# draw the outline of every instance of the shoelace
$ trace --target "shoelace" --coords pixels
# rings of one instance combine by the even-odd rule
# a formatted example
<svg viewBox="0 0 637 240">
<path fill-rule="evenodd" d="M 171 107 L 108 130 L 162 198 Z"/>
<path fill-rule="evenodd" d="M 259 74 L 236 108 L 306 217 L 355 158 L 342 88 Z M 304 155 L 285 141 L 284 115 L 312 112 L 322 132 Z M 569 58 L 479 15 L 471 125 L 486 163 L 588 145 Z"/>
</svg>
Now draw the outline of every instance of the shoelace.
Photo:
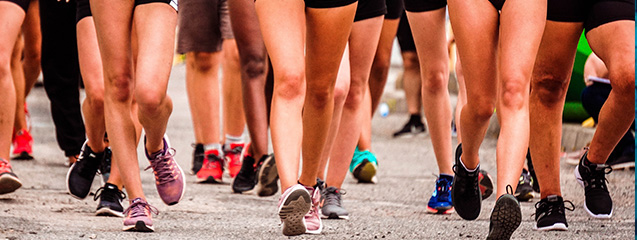
<svg viewBox="0 0 637 240">
<path fill-rule="evenodd" d="M 324 199 L 324 205 L 335 205 L 341 207 L 341 196 L 346 194 L 346 191 L 343 189 L 329 189 L 326 193 Z"/>
<path fill-rule="evenodd" d="M 98 155 L 91 151 L 87 153 L 85 148 L 80 153 L 75 163 L 80 176 L 81 176 L 88 179 L 94 177 L 94 171 L 95 171 L 99 168 L 100 162 L 97 161 L 97 159 L 93 159 L 93 161 L 88 160 L 90 159 L 85 158 L 85 154 L 86 152 L 89 157 L 91 154 L 97 157 L 97 156 Z"/>
<path fill-rule="evenodd" d="M 9 168 L 10 170 L 11 166 L 10 163 L 6 160 L 2 158 L 0 158 L 0 169 L 5 168 Z"/>
<path fill-rule="evenodd" d="M 466 178 L 470 178 L 473 180 L 471 181 L 459 181 L 455 182 L 462 185 L 460 186 L 465 189 L 472 189 L 474 195 L 479 195 L 480 191 L 479 186 L 479 172 L 476 168 L 475 172 L 467 172 L 467 174 L 463 174 L 466 176 L 461 176 L 463 175 L 458 173 L 458 166 L 455 164 L 452 168 L 453 173 L 454 171 L 455 177 Z"/>
<path fill-rule="evenodd" d="M 511 185 L 507 185 L 506 188 L 506 194 L 508 194 L 513 195 L 514 193 L 513 189 Z"/>
<path fill-rule="evenodd" d="M 158 215 L 159 213 L 158 209 L 152 206 L 146 202 L 144 201 L 135 201 L 123 212 L 124 216 L 130 213 L 131 218 L 132 217 L 144 216 L 148 214 L 146 214 L 145 210 L 148 210 L 150 214 L 151 213 Z"/>
<path fill-rule="evenodd" d="M 565 212 L 565 210 L 574 211 L 575 207 L 573 203 L 569 200 L 563 200 L 562 204 L 559 204 L 559 202 L 540 201 L 535 204 L 535 208 L 541 212 L 547 213 L 543 216 L 548 216 L 553 214 L 558 213 L 562 216 Z M 536 216 L 534 212 L 531 216 L 532 218 Z M 570 207 L 567 206 L 567 203 L 570 204 Z"/>
<path fill-rule="evenodd" d="M 208 161 L 206 166 L 212 168 L 217 167 L 217 166 L 212 163 L 219 162 L 221 167 L 222 165 L 223 167 L 223 158 L 221 158 L 218 156 L 214 154 L 208 154 L 207 157 Z"/>
<path fill-rule="evenodd" d="M 603 164 L 596 165 L 602 167 L 599 169 L 591 169 L 592 166 L 585 167 L 585 171 L 588 172 L 590 177 L 586 178 L 579 178 L 579 180 L 583 181 L 586 189 L 601 189 L 608 192 L 607 186 L 606 184 L 608 181 L 604 175 L 612 173 L 612 168 L 610 166 Z"/>
<path fill-rule="evenodd" d="M 144 170 L 153 169 L 155 173 L 155 178 L 158 183 L 161 184 L 167 183 L 175 180 L 173 176 L 172 176 L 174 169 L 172 169 L 172 165 L 169 163 L 175 154 L 176 150 L 173 148 L 169 148 L 165 153 L 158 156 L 153 160 L 149 161 L 151 165 L 145 168 Z"/>
<path fill-rule="evenodd" d="M 94 201 L 97 201 L 103 194 L 103 198 L 109 202 L 121 201 L 121 200 L 126 198 L 126 194 L 120 190 L 111 189 L 103 188 L 105 187 L 100 187 L 95 193 L 94 197 Z M 112 192 L 113 194 L 108 194 Z M 114 192 L 117 191 L 117 193 Z"/>
</svg>

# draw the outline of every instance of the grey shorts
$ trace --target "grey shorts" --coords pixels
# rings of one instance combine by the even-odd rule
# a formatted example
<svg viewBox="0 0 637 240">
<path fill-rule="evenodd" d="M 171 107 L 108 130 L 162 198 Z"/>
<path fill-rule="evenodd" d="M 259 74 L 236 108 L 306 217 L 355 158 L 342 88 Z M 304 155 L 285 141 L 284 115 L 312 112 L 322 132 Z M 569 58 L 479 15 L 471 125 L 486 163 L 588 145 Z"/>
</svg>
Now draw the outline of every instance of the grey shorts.
<svg viewBox="0 0 637 240">
<path fill-rule="evenodd" d="M 219 52 L 222 48 L 223 39 L 230 39 L 234 38 L 231 27 L 227 0 L 179 0 L 179 24 L 177 50 L 178 54 L 184 54 L 190 52 Z"/>
</svg>

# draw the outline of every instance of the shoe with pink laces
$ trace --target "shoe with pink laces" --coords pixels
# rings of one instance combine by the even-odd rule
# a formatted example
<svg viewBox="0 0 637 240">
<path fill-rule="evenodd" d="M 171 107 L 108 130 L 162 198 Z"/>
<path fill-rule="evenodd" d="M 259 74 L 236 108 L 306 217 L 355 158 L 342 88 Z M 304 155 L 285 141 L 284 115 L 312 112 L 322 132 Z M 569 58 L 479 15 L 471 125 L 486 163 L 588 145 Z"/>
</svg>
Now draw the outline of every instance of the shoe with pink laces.
<svg viewBox="0 0 637 240">
<path fill-rule="evenodd" d="M 125 216 L 123 231 L 149 232 L 153 232 L 154 230 L 151 213 L 156 215 L 159 213 L 157 209 L 149 204 L 142 198 L 136 198 L 131 201 L 129 206 L 124 212 Z"/>
<path fill-rule="evenodd" d="M 283 226 L 282 229 L 282 233 L 287 236 L 291 236 L 303 234 L 307 232 L 306 223 L 304 217 L 310 210 L 312 206 L 311 197 L 310 195 L 304 186 L 300 184 L 295 184 L 284 191 L 280 198 L 278 205 L 278 211 Z"/>
<path fill-rule="evenodd" d="M 182 169 L 174 159 L 175 149 L 171 148 L 167 137 L 163 137 L 164 147 L 160 152 L 150 154 L 146 151 L 146 155 L 151 165 L 144 170 L 152 168 L 155 178 L 156 187 L 162 201 L 168 205 L 173 205 L 178 203 L 183 196 L 186 188 L 185 179 L 185 175 Z"/>
<path fill-rule="evenodd" d="M 306 190 L 310 193 L 312 201 L 312 205 L 308 213 L 304 215 L 304 220 L 306 227 L 306 233 L 311 234 L 320 234 L 322 230 L 322 221 L 320 215 L 319 206 L 321 195 L 318 185 L 314 187 L 309 187 L 305 186 Z"/>
</svg>

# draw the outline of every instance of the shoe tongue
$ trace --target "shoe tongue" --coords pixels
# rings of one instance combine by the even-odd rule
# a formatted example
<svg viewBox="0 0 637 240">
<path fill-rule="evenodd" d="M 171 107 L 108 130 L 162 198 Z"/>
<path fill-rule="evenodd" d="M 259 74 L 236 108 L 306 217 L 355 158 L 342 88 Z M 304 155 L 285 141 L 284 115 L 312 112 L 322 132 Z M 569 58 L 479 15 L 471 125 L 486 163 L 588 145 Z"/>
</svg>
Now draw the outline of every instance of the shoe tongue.
<svg viewBox="0 0 637 240">
<path fill-rule="evenodd" d="M 560 197 L 556 195 L 551 195 L 547 197 L 547 202 L 558 202 Z"/>
<path fill-rule="evenodd" d="M 110 183 L 106 183 L 105 188 L 113 190 L 119 190 L 119 188 L 115 185 Z"/>
<path fill-rule="evenodd" d="M 136 203 L 140 203 L 144 202 L 144 200 L 140 198 L 136 198 L 132 200 L 131 201 L 130 203 L 131 205 Z"/>
<path fill-rule="evenodd" d="M 595 170 L 599 171 L 603 170 L 608 166 L 605 164 L 594 164 L 596 165 L 591 165 L 593 166 Z"/>
</svg>

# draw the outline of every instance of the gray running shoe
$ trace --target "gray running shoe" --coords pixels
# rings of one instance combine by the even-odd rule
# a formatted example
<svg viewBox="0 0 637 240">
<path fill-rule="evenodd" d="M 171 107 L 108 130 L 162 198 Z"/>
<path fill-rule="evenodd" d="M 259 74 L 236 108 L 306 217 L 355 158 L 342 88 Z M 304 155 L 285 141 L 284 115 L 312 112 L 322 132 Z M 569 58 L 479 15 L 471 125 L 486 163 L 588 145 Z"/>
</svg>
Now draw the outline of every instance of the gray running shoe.
<svg viewBox="0 0 637 240">
<path fill-rule="evenodd" d="M 322 218 L 335 219 L 349 219 L 349 216 L 347 210 L 343 208 L 341 196 L 346 193 L 344 190 L 333 187 L 328 187 L 323 190 L 322 194 L 321 209 L 322 214 Z"/>
</svg>

